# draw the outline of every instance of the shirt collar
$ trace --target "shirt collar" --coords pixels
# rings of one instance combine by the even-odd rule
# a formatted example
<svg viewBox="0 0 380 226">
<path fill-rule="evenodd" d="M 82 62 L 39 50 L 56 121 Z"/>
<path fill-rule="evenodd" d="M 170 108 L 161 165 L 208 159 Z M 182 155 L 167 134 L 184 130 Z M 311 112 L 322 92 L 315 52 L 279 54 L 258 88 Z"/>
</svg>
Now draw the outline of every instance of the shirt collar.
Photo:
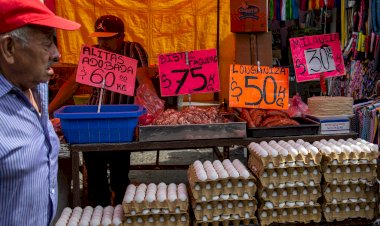
<svg viewBox="0 0 380 226">
<path fill-rule="evenodd" d="M 13 89 L 14 86 L 6 79 L 2 73 L 0 73 L 0 98 L 2 97 Z"/>
</svg>

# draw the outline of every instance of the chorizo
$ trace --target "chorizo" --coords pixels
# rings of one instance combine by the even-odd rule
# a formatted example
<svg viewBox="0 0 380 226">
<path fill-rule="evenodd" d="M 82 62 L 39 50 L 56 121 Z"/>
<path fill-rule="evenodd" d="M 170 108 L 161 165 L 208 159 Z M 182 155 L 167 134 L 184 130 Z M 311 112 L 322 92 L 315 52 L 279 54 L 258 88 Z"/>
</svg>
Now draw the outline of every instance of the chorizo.
<svg viewBox="0 0 380 226">
<path fill-rule="evenodd" d="M 251 118 L 247 109 L 243 108 L 241 114 L 241 118 L 245 120 L 247 123 L 248 128 L 252 128 L 255 127 L 253 122 Z"/>
<path fill-rule="evenodd" d="M 273 116 L 281 116 L 285 118 L 289 118 L 289 117 L 288 113 L 284 111 L 271 109 L 272 110 L 267 110 L 266 115 L 268 116 L 266 117 Z"/>
<path fill-rule="evenodd" d="M 278 121 L 282 119 L 284 119 L 284 117 L 280 116 L 271 116 L 266 118 L 265 118 L 261 124 L 261 126 L 266 127 L 269 123 Z"/>
<path fill-rule="evenodd" d="M 291 126 L 298 125 L 300 124 L 296 121 L 292 119 L 288 118 L 283 118 L 275 121 L 273 121 L 269 122 L 266 126 L 267 127 L 286 126 Z"/>
<path fill-rule="evenodd" d="M 266 111 L 261 109 L 252 109 L 254 110 L 250 112 L 251 119 L 253 120 L 255 126 L 258 127 L 260 126 L 262 121 L 265 117 L 266 115 Z"/>
</svg>

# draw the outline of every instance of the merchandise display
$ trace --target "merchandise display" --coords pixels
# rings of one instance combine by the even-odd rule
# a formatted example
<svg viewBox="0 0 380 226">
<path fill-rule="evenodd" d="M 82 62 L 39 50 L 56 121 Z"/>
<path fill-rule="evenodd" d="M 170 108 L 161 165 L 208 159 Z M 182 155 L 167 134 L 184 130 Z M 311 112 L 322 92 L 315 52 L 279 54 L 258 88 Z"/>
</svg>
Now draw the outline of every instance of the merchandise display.
<svg viewBox="0 0 380 226">
<path fill-rule="evenodd" d="M 250 155 L 248 162 L 249 167 L 259 179 L 258 193 L 260 205 L 258 211 L 258 216 L 262 225 L 268 225 L 272 223 L 292 223 L 299 222 L 304 223 L 321 221 L 322 213 L 326 222 L 340 221 L 352 218 L 374 219 L 375 207 L 378 200 L 378 186 L 376 180 L 377 159 L 379 155 L 378 146 L 359 138 L 355 140 L 350 138 L 346 140 L 341 139 L 337 140 L 332 139 L 316 141 L 311 144 L 300 139 L 296 141 L 291 140 L 275 142 L 275 141 L 248 144 Z"/>
<path fill-rule="evenodd" d="M 189 223 L 188 204 L 189 206 L 188 194 L 185 183 L 177 185 L 173 183 L 167 185 L 164 183 L 157 184 L 150 183 L 149 185 L 141 184 L 136 187 L 135 185 L 131 184 L 127 187 L 123 202 L 123 207 L 125 215 L 125 220 L 124 225 L 140 225 L 144 222 L 144 225 L 188 225 Z"/>
<path fill-rule="evenodd" d="M 368 142 L 359 138 L 355 140 L 351 139 L 338 141 L 331 139 L 327 141 L 323 140 L 312 143 L 318 147 L 326 157 L 326 161 L 324 162 L 323 173 L 325 180 L 323 185 L 324 203 L 322 207 L 326 221 L 329 222 L 336 220 L 340 221 L 349 218 L 360 218 L 373 219 L 375 213 L 374 209 L 378 198 L 376 179 L 377 160 L 378 156 L 378 146 Z"/>
<path fill-rule="evenodd" d="M 192 107 L 187 107 L 179 111 L 172 109 L 168 109 L 152 121 L 152 124 L 139 126 L 139 141 L 164 141 L 183 140 L 206 139 L 231 138 L 241 138 L 246 137 L 246 123 L 234 115 L 225 112 L 221 112 L 217 107 L 210 107 L 206 108 L 191 106 Z"/>
<path fill-rule="evenodd" d="M 342 221 L 355 218 L 372 220 L 375 216 L 376 205 L 378 201 L 377 165 L 378 151 L 378 145 L 359 139 L 323 139 L 310 143 L 301 139 L 296 140 L 264 141 L 258 143 L 252 142 L 247 147 L 249 151 L 248 168 L 238 159 L 232 161 L 228 159 L 202 162 L 197 160 L 188 167 L 188 188 L 184 183 L 178 184 L 170 183 L 129 185 L 126 190 L 122 205 L 104 207 L 98 206 L 94 208 L 89 206 L 82 209 L 78 207 L 73 209 L 65 208 L 55 226 L 94 225 L 171 225 L 231 225 L 247 225 L 252 224 L 269 225 L 273 223 L 312 223 Z"/>
<path fill-rule="evenodd" d="M 124 212 L 123 214 L 123 209 L 121 205 L 117 205 L 116 207 L 108 206 L 103 208 L 102 206 L 97 206 L 94 208 L 90 206 L 86 206 L 83 210 L 81 207 L 76 207 L 73 209 L 67 207 L 63 210 L 61 215 L 57 222 L 56 222 L 55 226 L 96 226 L 100 225 L 105 226 L 121 226 L 123 222 Z"/>
<path fill-rule="evenodd" d="M 191 204 L 195 217 L 195 222 L 205 224 L 211 223 L 216 224 L 223 223 L 223 225 L 244 223 L 245 225 L 251 222 L 258 223 L 255 214 L 257 207 L 257 201 L 254 197 L 256 192 L 256 180 L 243 164 L 237 159 L 231 161 L 227 159 L 222 162 L 216 159 L 213 163 L 206 161 L 203 164 L 197 160 L 189 167 L 188 174 L 188 178 L 190 186 Z"/>
<path fill-rule="evenodd" d="M 248 162 L 249 168 L 259 177 L 261 186 L 258 189 L 259 201 L 261 204 L 258 211 L 259 220 L 262 225 L 268 225 L 272 223 L 292 223 L 299 222 L 303 223 L 316 222 L 320 222 L 322 217 L 321 207 L 317 200 L 322 196 L 321 190 L 319 185 L 322 177 L 321 170 L 321 165 L 322 155 L 313 145 L 300 139 L 296 142 L 292 140 L 286 142 L 282 140 L 278 142 L 272 140 L 268 143 L 263 140 L 260 144 L 253 142 L 248 145 L 250 156 Z"/>
</svg>

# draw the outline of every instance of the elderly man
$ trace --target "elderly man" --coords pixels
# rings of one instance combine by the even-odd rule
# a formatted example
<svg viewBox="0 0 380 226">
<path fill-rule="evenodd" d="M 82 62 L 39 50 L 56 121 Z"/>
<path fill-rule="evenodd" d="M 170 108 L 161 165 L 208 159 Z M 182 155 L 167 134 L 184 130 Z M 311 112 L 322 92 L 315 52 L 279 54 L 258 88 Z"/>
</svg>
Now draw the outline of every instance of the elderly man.
<svg viewBox="0 0 380 226">
<path fill-rule="evenodd" d="M 37 226 L 49 225 L 56 211 L 57 203 L 57 166 L 59 147 L 59 141 L 49 120 L 48 111 L 47 83 L 53 74 L 52 64 L 59 60 L 60 55 L 53 41 L 54 28 L 69 30 L 79 29 L 80 24 L 57 16 L 38 0 L 0 0 L 0 6 L 1 10 L 0 17 L 1 24 L 0 29 L 0 179 L 0 226 L 30 225 Z"/>
</svg>

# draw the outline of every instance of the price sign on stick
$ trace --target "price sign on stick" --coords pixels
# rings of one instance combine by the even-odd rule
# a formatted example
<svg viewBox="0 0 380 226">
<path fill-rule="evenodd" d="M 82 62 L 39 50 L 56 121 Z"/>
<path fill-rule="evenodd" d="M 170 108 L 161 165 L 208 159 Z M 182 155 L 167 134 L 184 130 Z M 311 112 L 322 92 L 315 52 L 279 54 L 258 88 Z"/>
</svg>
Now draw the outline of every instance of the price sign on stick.
<svg viewBox="0 0 380 226">
<path fill-rule="evenodd" d="M 288 108 L 289 94 L 289 68 L 271 67 L 261 66 L 259 71 L 257 66 L 247 65 L 239 65 L 235 64 L 230 66 L 229 98 L 229 107 L 261 108 L 266 109 L 279 109 L 284 110 Z"/>
<path fill-rule="evenodd" d="M 184 52 L 161 54 L 158 58 L 159 65 L 160 87 L 162 96 L 176 96 L 185 94 L 202 93 L 216 92 L 220 91 L 220 85 L 218 67 L 218 60 L 216 52 L 216 49 L 211 49 L 207 50 Z"/>
<path fill-rule="evenodd" d="M 137 65 L 137 60 L 130 58 L 94 47 L 86 45 L 82 45 L 81 52 L 76 77 L 76 82 L 99 88 L 102 87 L 103 80 L 105 81 L 104 86 L 105 89 L 127 95 L 132 96 L 134 95 L 136 75 Z"/>
<path fill-rule="evenodd" d="M 340 76 L 345 74 L 345 70 L 344 63 L 340 46 L 340 41 L 339 36 L 336 32 L 332 34 L 327 34 L 312 36 L 308 36 L 293 38 L 289 39 L 297 82 L 301 82 L 313 80 L 317 80 L 320 78 L 320 74 L 323 73 L 326 78 L 336 76 Z"/>
</svg>

